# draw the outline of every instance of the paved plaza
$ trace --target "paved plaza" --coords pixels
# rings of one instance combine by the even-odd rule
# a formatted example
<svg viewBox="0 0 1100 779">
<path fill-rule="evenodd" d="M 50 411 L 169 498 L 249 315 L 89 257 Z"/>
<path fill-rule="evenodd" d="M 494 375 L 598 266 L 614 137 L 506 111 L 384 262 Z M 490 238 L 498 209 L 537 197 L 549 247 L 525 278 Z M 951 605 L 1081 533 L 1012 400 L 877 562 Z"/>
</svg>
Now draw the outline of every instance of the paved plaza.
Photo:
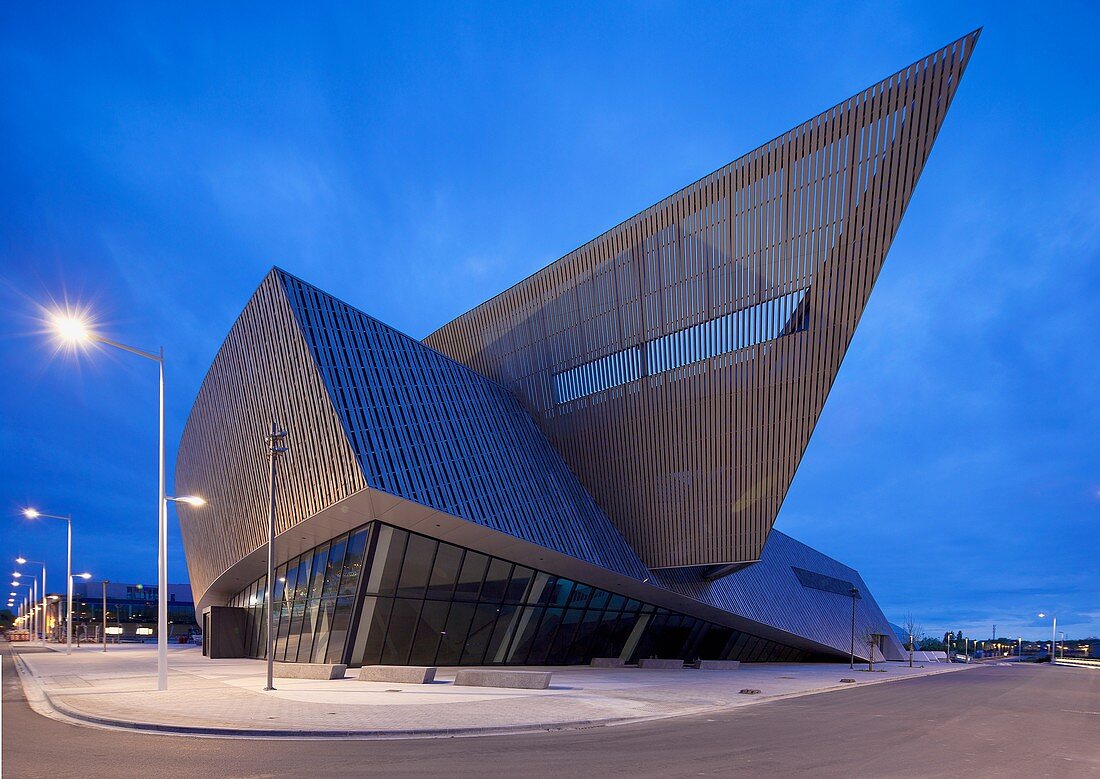
<svg viewBox="0 0 1100 779">
<path fill-rule="evenodd" d="M 264 692 L 266 663 L 252 659 L 208 660 L 197 647 L 173 647 L 170 651 L 170 690 L 155 692 L 156 658 L 154 645 L 109 646 L 108 651 L 85 645 L 68 656 L 59 650 L 16 649 L 28 699 L 41 714 L 92 723 L 183 732 L 231 735 L 401 737 L 471 735 L 585 727 L 635 722 L 716 711 L 825 690 L 857 687 L 926 675 L 958 672 L 967 666 L 931 663 L 911 668 L 901 663 L 877 664 L 873 674 L 861 663 L 852 672 L 846 664 L 755 664 L 728 671 L 617 669 L 579 667 L 555 668 L 549 690 L 454 687 L 455 668 L 441 668 L 434 684 L 418 685 L 357 681 L 354 669 L 340 680 L 275 679 L 275 692 Z M 760 690 L 759 694 L 741 694 L 742 689 Z"/>
</svg>

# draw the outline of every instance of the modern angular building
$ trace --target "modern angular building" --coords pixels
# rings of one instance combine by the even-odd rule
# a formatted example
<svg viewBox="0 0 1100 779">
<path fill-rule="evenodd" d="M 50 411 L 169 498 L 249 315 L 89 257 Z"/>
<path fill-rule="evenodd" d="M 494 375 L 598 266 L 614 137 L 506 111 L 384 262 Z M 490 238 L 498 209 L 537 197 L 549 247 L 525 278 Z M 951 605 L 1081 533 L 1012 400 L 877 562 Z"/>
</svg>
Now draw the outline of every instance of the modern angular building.
<svg viewBox="0 0 1100 779">
<path fill-rule="evenodd" d="M 642 212 L 419 341 L 277 268 L 264 279 L 218 351 L 188 420 L 178 459 L 177 489 L 209 499 L 181 519 L 193 594 L 209 635 L 221 636 L 216 653 L 264 657 L 268 489 L 265 435 L 273 420 L 288 429 L 289 452 L 280 463 L 275 554 L 276 660 L 364 664 L 556 664 L 588 662 L 592 657 L 772 660 L 847 658 L 855 631 L 856 656 L 867 657 L 870 633 L 885 658 L 900 658 L 901 648 L 858 572 L 771 529 L 979 34 L 975 31 L 859 93 Z"/>
</svg>

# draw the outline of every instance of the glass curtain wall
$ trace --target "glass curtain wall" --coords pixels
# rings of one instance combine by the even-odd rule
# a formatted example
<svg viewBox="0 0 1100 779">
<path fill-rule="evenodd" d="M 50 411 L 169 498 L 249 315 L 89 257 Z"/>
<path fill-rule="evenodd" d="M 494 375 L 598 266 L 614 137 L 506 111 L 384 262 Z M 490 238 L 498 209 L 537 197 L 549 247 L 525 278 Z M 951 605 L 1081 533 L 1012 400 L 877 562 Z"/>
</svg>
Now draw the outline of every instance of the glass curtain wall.
<svg viewBox="0 0 1100 779">
<path fill-rule="evenodd" d="M 554 575 L 376 522 L 308 551 L 278 569 L 276 588 L 276 661 L 347 662 L 351 665 L 557 665 L 587 663 L 593 657 L 711 659 L 739 659 L 745 661 L 802 661 L 814 659 L 805 652 Z M 264 657 L 264 579 L 257 580 L 228 604 L 249 609 L 247 654 Z"/>
</svg>

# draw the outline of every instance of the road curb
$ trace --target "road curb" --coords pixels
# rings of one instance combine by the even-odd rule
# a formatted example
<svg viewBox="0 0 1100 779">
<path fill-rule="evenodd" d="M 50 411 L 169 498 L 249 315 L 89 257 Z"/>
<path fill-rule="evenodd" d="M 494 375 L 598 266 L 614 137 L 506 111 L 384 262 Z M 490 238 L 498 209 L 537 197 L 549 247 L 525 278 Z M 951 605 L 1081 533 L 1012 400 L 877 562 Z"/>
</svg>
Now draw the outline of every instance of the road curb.
<svg viewBox="0 0 1100 779">
<path fill-rule="evenodd" d="M 420 728 L 400 730 L 362 729 L 315 729 L 235 728 L 212 726 L 175 725 L 163 723 L 131 721 L 92 714 L 74 709 L 50 695 L 38 681 L 17 651 L 10 651 L 29 704 L 38 714 L 87 726 L 165 735 L 272 740 L 320 740 L 333 739 L 386 740 L 456 738 L 576 730 L 636 724 L 671 718 L 702 715 L 822 693 L 856 689 L 880 684 L 924 678 L 978 666 L 944 669 L 920 676 L 894 677 L 868 680 L 856 685 L 844 684 L 757 697 L 750 701 L 739 701 L 737 705 L 719 704 L 668 714 L 576 720 L 561 722 L 463 728 Z"/>
</svg>

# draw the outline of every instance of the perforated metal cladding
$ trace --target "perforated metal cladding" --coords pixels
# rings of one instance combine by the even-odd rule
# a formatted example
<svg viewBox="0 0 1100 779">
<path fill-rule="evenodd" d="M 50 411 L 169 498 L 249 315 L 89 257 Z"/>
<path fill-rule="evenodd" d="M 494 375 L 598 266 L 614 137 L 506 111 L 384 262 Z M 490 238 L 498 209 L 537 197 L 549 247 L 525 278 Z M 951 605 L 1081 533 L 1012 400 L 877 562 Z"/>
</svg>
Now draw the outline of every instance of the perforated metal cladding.
<svg viewBox="0 0 1100 779">
<path fill-rule="evenodd" d="M 279 273 L 274 271 L 266 277 L 234 325 L 204 379 L 181 439 L 175 481 L 178 494 L 198 494 L 208 501 L 203 508 L 182 508 L 180 520 L 190 579 L 196 603 L 218 576 L 256 549 L 266 544 L 268 464 L 264 438 L 274 418 L 288 430 L 289 451 L 281 461 L 276 530 L 281 533 L 313 514 L 366 486 L 360 468 L 288 303 Z"/>
<path fill-rule="evenodd" d="M 282 273 L 288 296 L 368 485 L 470 521 L 642 580 L 648 572 L 509 390 L 301 280 Z"/>
<path fill-rule="evenodd" d="M 424 342 L 513 390 L 613 522 L 651 568 L 714 565 L 758 559 L 979 34 L 975 31 L 786 133 L 620 225 L 430 335 Z M 805 290 L 792 315 L 775 305 L 762 304 Z M 720 321 L 749 332 L 724 332 L 706 324 Z M 662 371 L 651 369 L 655 351 Z M 733 350 L 719 354 L 721 342 Z"/>
</svg>

